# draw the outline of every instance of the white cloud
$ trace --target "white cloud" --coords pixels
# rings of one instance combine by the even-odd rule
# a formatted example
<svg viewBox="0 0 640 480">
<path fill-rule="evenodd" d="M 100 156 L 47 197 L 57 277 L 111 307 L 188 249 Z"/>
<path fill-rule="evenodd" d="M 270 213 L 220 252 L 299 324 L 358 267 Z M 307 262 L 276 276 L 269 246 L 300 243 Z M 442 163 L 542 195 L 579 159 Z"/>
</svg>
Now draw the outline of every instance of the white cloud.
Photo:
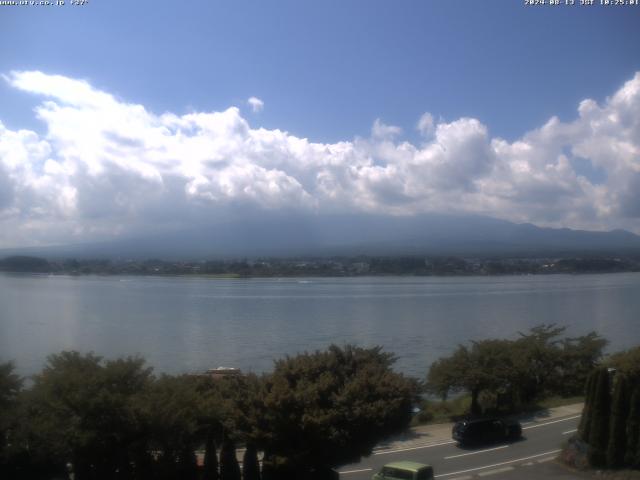
<svg viewBox="0 0 640 480">
<path fill-rule="evenodd" d="M 544 225 L 594 229 L 625 228 L 640 232 L 640 72 L 601 104 L 587 98 L 579 104 L 575 120 L 566 123 L 554 118 L 513 142 L 489 137 L 487 129 L 478 119 L 462 118 L 449 122 L 435 121 L 429 113 L 422 116 L 417 127 L 424 136 L 420 146 L 398 139 L 402 130 L 375 119 L 370 138 L 360 138 L 329 144 L 315 143 L 282 131 L 252 127 L 235 106 L 220 112 L 201 112 L 184 115 L 154 114 L 141 105 L 123 102 L 83 81 L 39 72 L 12 72 L 4 77 L 9 86 L 44 97 L 35 114 L 46 126 L 45 136 L 26 130 L 10 130 L 0 123 L 0 246 L 39 244 L 98 239 L 175 228 L 196 222 L 211 223 L 242 211 L 293 209 L 299 213 L 360 212 L 407 215 L 425 212 L 471 212 Z M 602 173 L 600 179 L 590 178 L 575 166 L 579 163 Z M 263 103 L 254 97 L 248 103 L 258 109 Z"/>
<path fill-rule="evenodd" d="M 417 125 L 417 129 L 422 135 L 426 136 L 432 133 L 435 127 L 433 116 L 429 112 L 425 112 L 420 118 Z"/>
<path fill-rule="evenodd" d="M 254 113 L 257 113 L 262 111 L 264 107 L 264 102 L 260 99 L 256 97 L 252 96 L 247 101 L 251 108 Z"/>
<path fill-rule="evenodd" d="M 375 119 L 371 132 L 373 138 L 384 139 L 391 139 L 401 134 L 403 130 L 399 127 L 385 124 L 379 119 Z"/>
</svg>

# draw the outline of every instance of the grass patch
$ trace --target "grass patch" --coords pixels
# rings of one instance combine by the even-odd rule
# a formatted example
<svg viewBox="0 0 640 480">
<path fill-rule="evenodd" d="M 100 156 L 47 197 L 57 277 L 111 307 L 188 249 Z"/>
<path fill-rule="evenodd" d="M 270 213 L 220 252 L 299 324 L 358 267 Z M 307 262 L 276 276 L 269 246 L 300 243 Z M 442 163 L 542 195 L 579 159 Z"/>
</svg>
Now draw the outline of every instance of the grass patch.
<svg viewBox="0 0 640 480">
<path fill-rule="evenodd" d="M 450 400 L 442 401 L 423 400 L 420 407 L 421 411 L 414 416 L 411 423 L 412 426 L 434 423 L 446 423 L 466 414 L 469 410 L 471 402 L 471 395 L 464 395 Z"/>
<path fill-rule="evenodd" d="M 411 423 L 411 426 L 440 423 L 445 423 L 455 421 L 468 414 L 470 409 L 471 399 L 471 395 L 463 395 L 456 398 L 444 401 L 430 400 L 423 400 L 420 406 L 421 411 L 414 416 Z M 565 397 L 554 396 L 539 401 L 533 404 L 521 406 L 515 412 L 509 411 L 487 411 L 486 414 L 502 415 L 532 412 L 568 405 L 584 402 L 584 396 Z"/>
<path fill-rule="evenodd" d="M 554 396 L 537 402 L 537 406 L 543 409 L 548 408 L 552 408 L 569 405 L 580 403 L 584 403 L 584 396 L 580 396 L 568 397 L 564 398 L 562 397 Z"/>
</svg>

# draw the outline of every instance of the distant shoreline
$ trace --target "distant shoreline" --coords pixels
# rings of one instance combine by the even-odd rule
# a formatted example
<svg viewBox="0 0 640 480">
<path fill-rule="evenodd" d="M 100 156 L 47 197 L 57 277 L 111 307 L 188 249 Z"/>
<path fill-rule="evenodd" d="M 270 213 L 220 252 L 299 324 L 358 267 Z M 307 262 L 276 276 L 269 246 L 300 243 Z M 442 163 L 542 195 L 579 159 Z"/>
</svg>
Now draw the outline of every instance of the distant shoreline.
<svg viewBox="0 0 640 480">
<path fill-rule="evenodd" d="M 640 257 L 576 256 L 556 258 L 488 258 L 401 256 L 371 257 L 302 258 L 243 260 L 177 261 L 153 260 L 49 260 L 37 257 L 16 256 L 0 259 L 0 272 L 19 274 L 24 273 L 51 275 L 84 276 L 88 275 L 107 276 L 125 275 L 130 276 L 210 278 L 215 279 L 276 278 L 339 278 L 362 277 L 475 277 L 515 276 L 566 274 L 588 274 L 640 272 Z"/>
</svg>

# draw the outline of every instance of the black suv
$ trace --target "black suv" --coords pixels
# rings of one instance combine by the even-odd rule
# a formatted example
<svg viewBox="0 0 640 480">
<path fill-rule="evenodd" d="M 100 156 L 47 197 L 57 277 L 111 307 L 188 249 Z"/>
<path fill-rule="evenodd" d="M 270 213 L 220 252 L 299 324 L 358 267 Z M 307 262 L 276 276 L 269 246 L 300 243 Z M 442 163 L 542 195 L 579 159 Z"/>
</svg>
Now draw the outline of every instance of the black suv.
<svg viewBox="0 0 640 480">
<path fill-rule="evenodd" d="M 522 434 L 521 424 L 517 421 L 506 420 L 497 418 L 485 418 L 483 419 L 477 419 L 463 420 L 456 422 L 452 430 L 452 437 L 461 445 L 467 445 L 496 442 L 507 440 L 514 440 L 520 438 Z"/>
</svg>

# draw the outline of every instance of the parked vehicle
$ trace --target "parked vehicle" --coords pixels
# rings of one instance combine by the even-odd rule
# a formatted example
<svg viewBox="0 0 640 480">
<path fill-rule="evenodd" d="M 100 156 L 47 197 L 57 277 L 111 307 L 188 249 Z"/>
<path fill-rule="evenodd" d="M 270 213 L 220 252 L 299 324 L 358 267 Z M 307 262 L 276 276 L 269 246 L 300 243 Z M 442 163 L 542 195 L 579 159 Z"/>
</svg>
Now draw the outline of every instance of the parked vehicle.
<svg viewBox="0 0 640 480">
<path fill-rule="evenodd" d="M 434 480 L 433 469 L 430 465 L 415 462 L 405 461 L 399 461 L 385 464 L 379 472 L 372 477 L 372 480 Z"/>
<path fill-rule="evenodd" d="M 519 439 L 522 435 L 522 428 L 519 422 L 514 420 L 507 420 L 496 418 L 484 418 L 484 419 L 459 420 L 454 426 L 452 432 L 452 438 L 462 445 L 467 445 L 496 442 L 501 441 Z"/>
</svg>

